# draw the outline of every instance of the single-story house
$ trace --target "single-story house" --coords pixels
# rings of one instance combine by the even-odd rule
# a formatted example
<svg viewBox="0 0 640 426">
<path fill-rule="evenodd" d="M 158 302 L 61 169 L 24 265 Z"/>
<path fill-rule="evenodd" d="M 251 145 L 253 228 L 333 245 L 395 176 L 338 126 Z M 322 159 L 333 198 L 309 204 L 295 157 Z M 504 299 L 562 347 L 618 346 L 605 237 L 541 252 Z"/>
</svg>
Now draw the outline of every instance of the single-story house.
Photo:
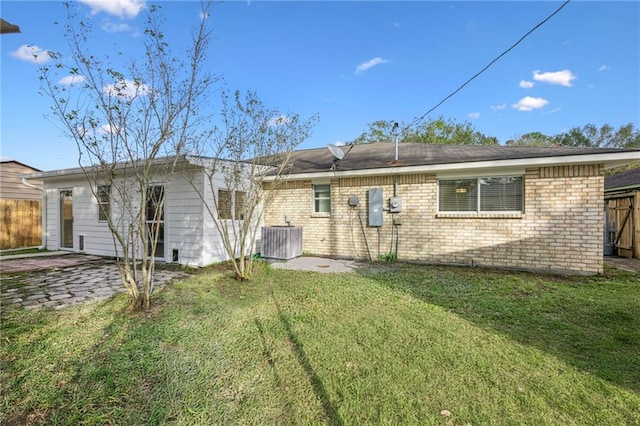
<svg viewBox="0 0 640 426">
<path fill-rule="evenodd" d="M 302 229 L 302 252 L 315 255 L 371 259 L 392 255 L 402 260 L 600 274 L 603 269 L 603 170 L 640 159 L 640 149 L 558 148 L 375 143 L 344 147 L 340 160 L 325 148 L 294 151 L 285 169 L 286 180 L 274 186 L 273 198 L 264 215 L 264 227 L 289 226 Z M 115 254 L 108 227 L 101 218 L 100 204 L 115 205 L 102 193 L 95 197 L 81 168 L 30 174 L 29 179 L 43 179 L 45 188 L 45 231 L 47 248 L 68 250 L 108 256 Z M 183 176 L 177 176 L 168 183 L 158 182 L 166 195 L 163 220 L 164 238 L 160 241 L 158 257 L 162 260 L 200 267 L 227 258 L 216 229 L 202 199 Z M 219 220 L 233 220 L 241 194 L 225 192 L 224 180 L 220 179 L 218 194 L 205 193 L 208 198 L 215 196 L 228 212 L 218 212 Z M 192 166 L 190 180 L 204 186 L 204 173 Z"/>
<path fill-rule="evenodd" d="M 287 180 L 275 189 L 274 201 L 265 214 L 265 226 L 289 225 L 303 229 L 302 252 L 316 255 L 372 259 L 386 258 L 433 263 L 475 265 L 590 274 L 603 272 L 604 181 L 603 169 L 640 160 L 640 150 L 591 148 L 488 146 L 375 143 L 341 147 L 341 154 L 323 148 L 295 151 L 288 165 Z"/>
<path fill-rule="evenodd" d="M 605 177 L 604 189 L 605 209 L 605 254 L 615 254 L 622 257 L 635 258 L 640 259 L 640 167 Z"/>
<path fill-rule="evenodd" d="M 0 166 L 0 249 L 9 249 L 41 245 L 41 202 L 43 191 L 43 183 L 37 180 L 25 183 L 21 176 L 30 173 L 40 172 L 40 170 L 15 160 L 2 160 Z"/>
</svg>

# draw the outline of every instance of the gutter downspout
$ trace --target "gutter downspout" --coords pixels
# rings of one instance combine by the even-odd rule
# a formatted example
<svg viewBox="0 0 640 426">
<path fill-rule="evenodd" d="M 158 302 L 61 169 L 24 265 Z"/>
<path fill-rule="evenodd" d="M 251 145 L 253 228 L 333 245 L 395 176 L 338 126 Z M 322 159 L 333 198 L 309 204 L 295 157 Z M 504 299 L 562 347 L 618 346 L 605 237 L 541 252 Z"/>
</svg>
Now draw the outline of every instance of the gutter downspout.
<svg viewBox="0 0 640 426">
<path fill-rule="evenodd" d="M 46 249 L 47 245 L 47 231 L 46 226 L 47 220 L 47 207 L 46 190 L 34 185 L 27 182 L 26 178 L 22 177 L 21 182 L 28 187 L 42 191 L 42 207 L 41 222 L 42 222 L 41 226 L 42 230 L 41 243 L 40 247 L 37 249 L 42 250 Z"/>
</svg>

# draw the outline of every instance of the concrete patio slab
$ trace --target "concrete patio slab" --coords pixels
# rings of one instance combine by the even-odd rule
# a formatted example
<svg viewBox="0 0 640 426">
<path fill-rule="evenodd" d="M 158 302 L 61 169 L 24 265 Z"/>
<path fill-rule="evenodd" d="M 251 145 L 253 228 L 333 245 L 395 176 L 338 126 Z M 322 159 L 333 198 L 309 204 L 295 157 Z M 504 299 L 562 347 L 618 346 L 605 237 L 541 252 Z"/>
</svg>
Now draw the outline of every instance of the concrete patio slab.
<svg viewBox="0 0 640 426">
<path fill-rule="evenodd" d="M 357 268 L 361 265 L 361 262 L 350 260 L 335 259 L 306 256 L 299 257 L 284 261 L 272 260 L 267 260 L 273 268 L 295 270 L 300 270 L 327 273 L 339 273 L 350 272 Z"/>
</svg>

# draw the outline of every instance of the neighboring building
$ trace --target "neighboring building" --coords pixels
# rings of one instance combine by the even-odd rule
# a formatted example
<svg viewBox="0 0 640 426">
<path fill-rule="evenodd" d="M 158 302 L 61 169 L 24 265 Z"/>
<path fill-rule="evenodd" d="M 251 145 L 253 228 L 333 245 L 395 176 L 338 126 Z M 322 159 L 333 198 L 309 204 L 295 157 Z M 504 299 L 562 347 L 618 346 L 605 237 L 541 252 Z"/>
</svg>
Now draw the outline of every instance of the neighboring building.
<svg viewBox="0 0 640 426">
<path fill-rule="evenodd" d="M 41 181 L 31 181 L 28 185 L 23 182 L 21 176 L 27 173 L 39 172 L 39 170 L 17 161 L 12 160 L 0 161 L 0 225 L 1 229 L 0 236 L 0 249 L 8 249 L 41 245 L 41 202 L 43 194 L 43 185 Z"/>
<path fill-rule="evenodd" d="M 398 144 L 399 160 L 395 160 L 395 146 L 391 143 L 375 143 L 344 147 L 344 159 L 338 160 L 325 148 L 295 151 L 289 163 L 287 181 L 276 188 L 273 203 L 265 215 L 265 226 L 281 226 L 287 224 L 303 228 L 303 252 L 323 256 L 362 258 L 396 257 L 401 260 L 448 264 L 459 264 L 584 273 L 601 273 L 603 269 L 603 169 L 640 160 L 640 151 L 592 148 L 564 148 L 411 144 Z"/>
<path fill-rule="evenodd" d="M 640 259 L 640 168 L 630 170 L 605 177 L 604 191 L 605 207 L 606 214 L 605 219 L 605 254 L 615 254 L 619 256 Z"/>
<path fill-rule="evenodd" d="M 36 172 L 40 172 L 40 170 L 14 160 L 8 160 L 4 161 L 0 161 L 0 199 L 28 200 L 41 200 L 43 184 L 41 181 L 29 181 L 29 185 L 25 185 L 22 181 L 22 175 Z"/>
</svg>

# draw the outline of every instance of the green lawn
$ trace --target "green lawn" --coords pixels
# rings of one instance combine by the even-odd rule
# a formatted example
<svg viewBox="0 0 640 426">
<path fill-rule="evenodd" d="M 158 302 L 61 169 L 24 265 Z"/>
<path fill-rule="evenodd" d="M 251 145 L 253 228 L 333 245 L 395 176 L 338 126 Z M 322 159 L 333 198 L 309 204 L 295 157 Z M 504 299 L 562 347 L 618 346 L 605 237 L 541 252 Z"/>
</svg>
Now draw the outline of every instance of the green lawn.
<svg viewBox="0 0 640 426">
<path fill-rule="evenodd" d="M 350 274 L 320 274 L 263 268 L 250 283 L 235 282 L 228 274 L 212 268 L 157 292 L 151 312 L 135 315 L 125 311 L 125 296 L 61 311 L 4 312 L 2 323 L 0 424 L 283 424 L 385 424 L 626 425 L 640 424 L 640 277 L 608 268 L 602 277 L 563 277 L 467 268 L 452 268 L 380 263 Z"/>
</svg>

